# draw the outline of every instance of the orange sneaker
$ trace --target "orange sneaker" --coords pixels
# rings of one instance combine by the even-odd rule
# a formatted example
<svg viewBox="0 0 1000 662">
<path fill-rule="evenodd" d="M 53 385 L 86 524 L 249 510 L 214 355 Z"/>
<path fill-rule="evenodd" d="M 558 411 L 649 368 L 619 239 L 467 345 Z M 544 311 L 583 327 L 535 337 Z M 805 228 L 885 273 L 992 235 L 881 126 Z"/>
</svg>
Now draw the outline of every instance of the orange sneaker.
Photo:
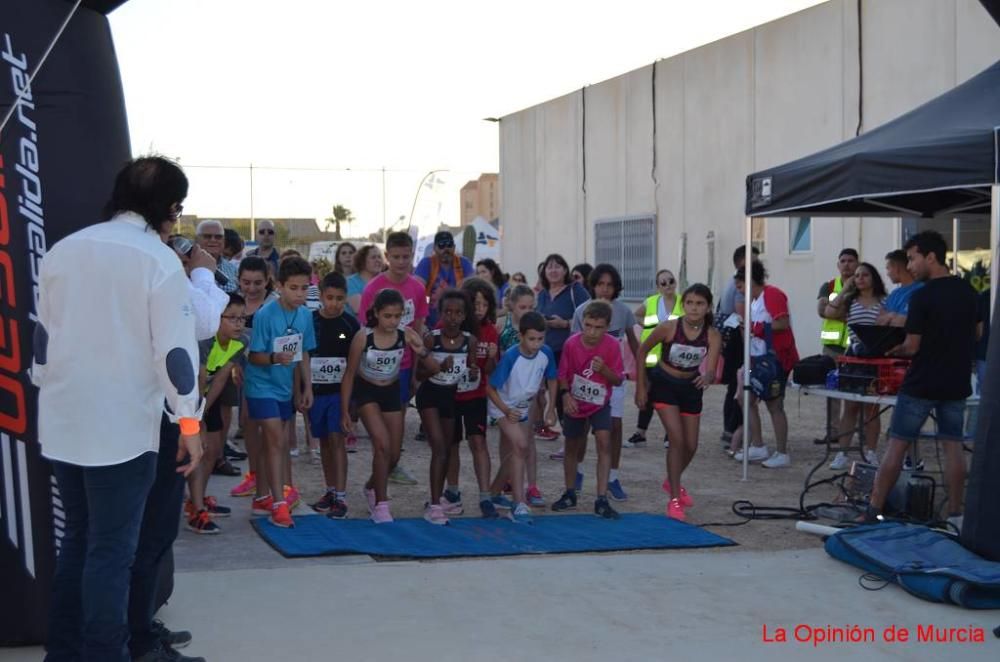
<svg viewBox="0 0 1000 662">
<path fill-rule="evenodd" d="M 283 496 L 288 505 L 290 511 L 295 509 L 301 503 L 301 498 L 298 490 L 293 486 L 285 485 L 283 489 Z"/>
<path fill-rule="evenodd" d="M 236 497 L 241 497 L 252 496 L 256 491 L 256 475 L 252 472 L 248 472 L 244 477 L 242 481 L 230 491 L 231 496 Z"/>
<path fill-rule="evenodd" d="M 291 516 L 287 502 L 280 502 L 273 506 L 269 520 L 273 525 L 284 528 L 294 528 L 294 522 Z"/>
<path fill-rule="evenodd" d="M 257 516 L 270 516 L 273 506 L 273 497 L 269 495 L 261 498 L 255 498 L 252 503 L 252 507 L 251 514 Z"/>
</svg>

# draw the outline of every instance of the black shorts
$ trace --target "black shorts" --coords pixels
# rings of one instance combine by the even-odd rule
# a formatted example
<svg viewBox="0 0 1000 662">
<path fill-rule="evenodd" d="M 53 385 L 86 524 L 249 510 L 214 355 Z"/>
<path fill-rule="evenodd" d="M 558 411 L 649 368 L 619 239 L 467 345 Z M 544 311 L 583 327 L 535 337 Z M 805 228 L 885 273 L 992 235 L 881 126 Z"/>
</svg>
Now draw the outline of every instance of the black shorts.
<svg viewBox="0 0 1000 662">
<path fill-rule="evenodd" d="M 418 411 L 429 409 L 437 409 L 441 418 L 455 419 L 455 397 L 458 386 L 441 386 L 425 380 L 418 389 L 416 396 L 416 404 Z"/>
<path fill-rule="evenodd" d="M 485 397 L 455 401 L 454 415 L 455 421 L 454 425 L 455 433 L 454 439 L 458 441 L 474 436 L 486 437 L 487 427 L 487 401 Z"/>
<path fill-rule="evenodd" d="M 695 377 L 684 379 L 670 375 L 660 368 L 656 368 L 651 371 L 650 392 L 649 399 L 658 410 L 664 405 L 677 406 L 681 414 L 694 415 L 700 415 L 702 408 L 703 390 L 693 384 Z"/>
<path fill-rule="evenodd" d="M 377 404 L 382 412 L 398 412 L 402 410 L 400 387 L 398 380 L 386 385 L 375 385 L 359 376 L 355 379 L 352 400 L 359 409 L 368 404 Z"/>
<path fill-rule="evenodd" d="M 203 420 L 207 432 L 217 432 L 222 430 L 223 426 L 223 421 L 221 412 L 222 408 L 221 398 L 217 398 L 211 407 L 207 408 L 204 412 L 203 416 Z"/>
<path fill-rule="evenodd" d="M 232 379 L 229 379 L 218 399 L 222 406 L 226 406 L 231 407 L 240 406 L 241 398 L 240 390 L 233 381 Z"/>
</svg>

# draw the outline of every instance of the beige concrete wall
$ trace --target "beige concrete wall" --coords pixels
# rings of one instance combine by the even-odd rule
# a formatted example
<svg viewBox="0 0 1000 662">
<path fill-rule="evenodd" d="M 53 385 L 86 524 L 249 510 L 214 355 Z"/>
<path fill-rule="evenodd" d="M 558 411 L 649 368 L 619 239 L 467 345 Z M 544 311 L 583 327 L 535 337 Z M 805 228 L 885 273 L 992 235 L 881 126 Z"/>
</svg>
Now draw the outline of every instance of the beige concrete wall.
<svg viewBox="0 0 1000 662">
<path fill-rule="evenodd" d="M 689 283 L 707 278 L 707 232 L 715 233 L 717 274 L 712 287 L 719 292 L 730 269 L 732 251 L 742 242 L 745 178 L 748 173 L 812 153 L 854 136 L 859 121 L 858 21 L 856 0 L 834 0 L 657 63 L 651 65 L 501 119 L 501 204 L 505 270 L 530 273 L 547 252 L 560 252 L 571 262 L 594 258 L 593 222 L 604 218 L 651 212 L 656 215 L 659 266 L 678 269 L 682 233 L 687 234 L 687 272 Z M 1000 31 L 976 0 L 865 0 L 862 5 L 864 79 L 862 130 L 870 130 L 966 80 L 1000 57 Z M 800 351 L 808 355 L 818 350 L 819 320 L 814 311 L 818 285 L 835 274 L 836 253 L 845 245 L 859 249 L 863 258 L 881 267 L 884 254 L 899 245 L 900 225 L 898 219 L 812 219 L 812 252 L 790 255 L 788 220 L 767 219 L 765 261 L 773 283 L 788 292 Z"/>
</svg>

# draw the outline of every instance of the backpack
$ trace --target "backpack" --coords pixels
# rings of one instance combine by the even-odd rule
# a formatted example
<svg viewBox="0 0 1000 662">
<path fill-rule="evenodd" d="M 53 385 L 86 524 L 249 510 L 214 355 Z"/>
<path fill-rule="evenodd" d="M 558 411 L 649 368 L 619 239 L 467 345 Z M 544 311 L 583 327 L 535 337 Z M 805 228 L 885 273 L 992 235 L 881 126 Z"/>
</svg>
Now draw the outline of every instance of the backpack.
<svg viewBox="0 0 1000 662">
<path fill-rule="evenodd" d="M 759 399 L 766 401 L 773 400 L 781 395 L 781 384 L 779 380 L 781 375 L 781 367 L 773 347 L 773 340 L 771 323 L 764 323 L 764 338 L 767 348 L 765 354 L 751 357 L 751 367 L 749 383 L 752 391 Z"/>
</svg>

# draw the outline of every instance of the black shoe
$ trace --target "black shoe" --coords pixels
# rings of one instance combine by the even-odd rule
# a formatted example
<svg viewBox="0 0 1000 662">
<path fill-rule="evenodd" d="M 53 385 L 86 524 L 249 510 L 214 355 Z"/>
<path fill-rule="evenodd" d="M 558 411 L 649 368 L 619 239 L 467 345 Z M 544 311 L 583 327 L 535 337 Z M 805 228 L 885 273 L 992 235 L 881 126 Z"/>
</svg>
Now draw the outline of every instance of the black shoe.
<svg viewBox="0 0 1000 662">
<path fill-rule="evenodd" d="M 158 619 L 153 619 L 151 629 L 153 633 L 162 643 L 168 645 L 173 648 L 179 649 L 189 645 L 192 640 L 191 632 L 182 630 L 178 631 L 171 631 Z"/>
<path fill-rule="evenodd" d="M 606 519 L 619 519 L 619 513 L 615 510 L 613 508 L 606 497 L 598 497 L 595 501 L 594 510 L 594 514 L 599 517 Z"/>
<path fill-rule="evenodd" d="M 213 469 L 212 473 L 213 475 L 234 476 L 238 476 L 242 475 L 242 471 L 233 465 L 227 460 L 219 460 Z"/>
<path fill-rule="evenodd" d="M 228 459 L 238 461 L 242 461 L 247 459 L 247 453 L 240 451 L 226 443 L 224 446 L 224 457 Z"/>
<path fill-rule="evenodd" d="M 343 501 L 335 499 L 327 513 L 327 517 L 333 519 L 347 519 L 348 509 L 346 503 Z"/>
<path fill-rule="evenodd" d="M 638 447 L 645 447 L 647 441 L 645 436 L 638 432 L 634 432 L 629 438 L 623 445 L 623 446 L 627 448 Z"/>
<path fill-rule="evenodd" d="M 156 648 L 133 660 L 133 662 L 206 662 L 205 658 L 201 657 L 193 657 L 185 656 L 177 651 L 172 647 L 168 645 L 160 643 Z"/>
<path fill-rule="evenodd" d="M 560 512 L 570 510 L 576 510 L 577 506 L 577 497 L 574 490 L 566 490 L 556 502 L 552 504 L 551 509 L 556 512 Z"/>
</svg>

